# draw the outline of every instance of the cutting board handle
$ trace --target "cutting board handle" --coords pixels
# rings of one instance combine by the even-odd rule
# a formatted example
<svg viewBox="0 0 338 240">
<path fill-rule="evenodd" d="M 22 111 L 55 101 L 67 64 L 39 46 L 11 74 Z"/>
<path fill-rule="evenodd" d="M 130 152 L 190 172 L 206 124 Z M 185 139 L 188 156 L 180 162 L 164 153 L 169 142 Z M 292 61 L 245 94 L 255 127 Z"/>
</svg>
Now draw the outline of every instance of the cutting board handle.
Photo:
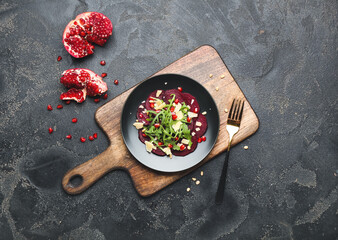
<svg viewBox="0 0 338 240">
<path fill-rule="evenodd" d="M 94 158 L 89 160 L 86 162 L 68 171 L 64 176 L 62 180 L 62 185 L 64 190 L 69 194 L 73 194 L 73 195 L 81 193 L 91 186 L 93 184 L 107 173 L 114 169 L 122 168 L 121 163 L 118 159 L 114 159 L 113 150 L 110 146 L 103 152 Z"/>
</svg>

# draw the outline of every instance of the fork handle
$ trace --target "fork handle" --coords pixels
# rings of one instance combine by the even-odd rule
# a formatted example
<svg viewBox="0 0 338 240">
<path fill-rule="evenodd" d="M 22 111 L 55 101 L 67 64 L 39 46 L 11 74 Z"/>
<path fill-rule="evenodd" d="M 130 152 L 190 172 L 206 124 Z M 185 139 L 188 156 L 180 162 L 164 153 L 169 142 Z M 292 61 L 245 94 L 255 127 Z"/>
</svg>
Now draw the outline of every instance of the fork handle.
<svg viewBox="0 0 338 240">
<path fill-rule="evenodd" d="M 230 147 L 229 145 L 225 158 L 221 175 L 216 195 L 215 202 L 218 205 L 222 204 L 224 196 L 225 187 L 227 171 L 228 166 L 228 162 L 230 151 Z"/>
</svg>

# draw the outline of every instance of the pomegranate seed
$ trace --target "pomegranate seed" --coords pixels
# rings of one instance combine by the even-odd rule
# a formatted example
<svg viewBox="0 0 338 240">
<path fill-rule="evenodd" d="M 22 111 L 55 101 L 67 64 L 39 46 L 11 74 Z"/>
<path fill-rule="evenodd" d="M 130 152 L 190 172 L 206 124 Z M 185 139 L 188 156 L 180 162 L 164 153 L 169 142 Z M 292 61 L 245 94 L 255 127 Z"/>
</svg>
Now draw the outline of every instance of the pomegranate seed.
<svg viewBox="0 0 338 240">
<path fill-rule="evenodd" d="M 177 100 L 176 98 L 174 102 L 176 103 L 174 104 L 176 104 L 180 103 L 179 102 L 178 98 Z"/>
<path fill-rule="evenodd" d="M 51 105 L 47 105 L 47 110 L 52 111 L 53 109 Z"/>
<path fill-rule="evenodd" d="M 73 118 L 72 121 L 74 123 L 75 123 L 79 120 L 77 118 Z"/>
<path fill-rule="evenodd" d="M 73 137 L 71 135 L 67 135 L 66 137 L 67 139 L 71 139 Z"/>
<path fill-rule="evenodd" d="M 203 135 L 201 139 L 203 140 L 201 141 L 206 141 L 206 137 L 204 136 Z"/>
<path fill-rule="evenodd" d="M 54 131 L 52 130 L 54 129 L 50 128 L 48 129 L 50 134 Z"/>
<path fill-rule="evenodd" d="M 182 92 L 182 88 L 180 87 L 178 87 L 178 89 L 181 93 Z"/>
<path fill-rule="evenodd" d="M 96 140 L 97 137 L 97 133 L 94 133 L 93 136 Z"/>
<path fill-rule="evenodd" d="M 102 73 L 101 76 L 103 78 L 107 76 L 107 73 Z"/>
<path fill-rule="evenodd" d="M 198 113 L 198 108 L 194 108 L 193 112 L 196 113 Z"/>
<path fill-rule="evenodd" d="M 74 21 L 74 25 L 77 25 L 78 24 L 77 21 Z"/>
<path fill-rule="evenodd" d="M 103 95 L 103 99 L 107 99 L 108 98 L 108 94 L 107 93 Z"/>
<path fill-rule="evenodd" d="M 176 107 L 171 107 L 170 110 L 170 112 L 174 112 L 175 108 Z"/>
<path fill-rule="evenodd" d="M 198 143 L 201 143 L 202 141 L 202 139 L 200 138 L 198 138 Z"/>
<path fill-rule="evenodd" d="M 117 85 L 118 85 L 119 81 L 116 79 L 115 81 L 114 79 L 114 84 Z"/>
<path fill-rule="evenodd" d="M 68 99 L 65 103 L 68 105 L 71 103 L 70 99 L 69 101 Z"/>
<path fill-rule="evenodd" d="M 140 113 L 139 116 L 139 118 L 143 118 L 143 114 Z"/>
<path fill-rule="evenodd" d="M 58 106 L 57 104 L 57 109 L 62 109 L 63 107 L 63 105 L 59 104 Z"/>
<path fill-rule="evenodd" d="M 147 136 L 144 132 L 142 135 L 143 137 L 147 137 Z"/>
<path fill-rule="evenodd" d="M 101 63 L 100 64 L 103 66 L 107 63 L 103 60 L 99 62 Z"/>
<path fill-rule="evenodd" d="M 162 142 L 158 142 L 158 145 L 161 146 L 164 144 Z"/>
<path fill-rule="evenodd" d="M 153 108 L 154 108 L 154 103 L 150 103 L 150 107 Z"/>
<path fill-rule="evenodd" d="M 82 138 L 81 136 L 80 141 L 84 143 L 86 140 L 83 136 Z"/>
<path fill-rule="evenodd" d="M 60 56 L 58 56 L 57 61 L 61 61 L 62 59 L 62 57 Z"/>
<path fill-rule="evenodd" d="M 177 137 L 175 137 L 175 141 L 176 141 L 180 138 Z"/>
<path fill-rule="evenodd" d="M 170 148 L 173 148 L 173 145 L 172 144 L 168 144 L 169 149 Z"/>
<path fill-rule="evenodd" d="M 89 136 L 88 138 L 91 142 L 92 140 L 93 142 L 94 138 L 93 136 Z"/>
<path fill-rule="evenodd" d="M 149 100 L 154 100 L 154 98 L 153 97 L 149 97 Z"/>
<path fill-rule="evenodd" d="M 190 123 L 191 122 L 191 118 L 189 117 L 187 117 L 187 122 Z"/>
<path fill-rule="evenodd" d="M 160 127 L 160 123 L 156 123 L 154 124 L 155 128 L 159 128 Z"/>
<path fill-rule="evenodd" d="M 95 99 L 94 100 L 95 104 L 96 103 L 100 102 L 100 100 L 101 99 L 97 98 Z"/>
<path fill-rule="evenodd" d="M 180 147 L 180 149 L 182 152 L 185 148 L 185 145 L 182 144 Z"/>
<path fill-rule="evenodd" d="M 83 37 L 87 34 L 85 33 L 87 32 L 81 31 L 80 35 Z"/>
<path fill-rule="evenodd" d="M 175 113 L 173 116 L 172 114 L 172 119 L 175 120 L 177 119 L 177 115 Z"/>
</svg>

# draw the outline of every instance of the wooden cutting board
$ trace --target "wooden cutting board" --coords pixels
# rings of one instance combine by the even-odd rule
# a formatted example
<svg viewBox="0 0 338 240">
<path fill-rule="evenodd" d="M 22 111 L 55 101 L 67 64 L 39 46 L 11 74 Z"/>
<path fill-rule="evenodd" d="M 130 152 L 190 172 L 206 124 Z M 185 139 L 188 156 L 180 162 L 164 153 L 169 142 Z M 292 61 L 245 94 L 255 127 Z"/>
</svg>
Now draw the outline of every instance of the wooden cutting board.
<svg viewBox="0 0 338 240">
<path fill-rule="evenodd" d="M 229 109 L 233 98 L 237 97 L 246 98 L 230 73 L 217 51 L 211 46 L 205 45 L 200 47 L 169 65 L 152 76 L 170 73 L 185 75 L 201 83 L 210 93 L 213 97 L 218 107 L 220 118 L 220 132 L 216 143 L 213 149 L 207 157 L 196 166 L 184 171 L 173 173 L 165 173 L 152 170 L 138 162 L 128 151 L 123 141 L 120 129 L 120 121 L 123 104 L 131 92 L 136 87 L 133 87 L 102 106 L 96 111 L 95 118 L 99 125 L 107 135 L 110 141 L 109 147 L 102 153 L 96 157 L 82 164 L 67 172 L 64 177 L 62 183 L 64 190 L 70 194 L 77 194 L 82 192 L 107 173 L 115 169 L 123 169 L 129 172 L 137 192 L 142 196 L 149 196 L 153 194 L 201 166 L 205 163 L 226 150 L 228 143 L 228 134 L 226 130 L 226 126 L 227 114 L 224 109 Z M 248 101 L 246 101 L 240 130 L 237 135 L 233 138 L 232 145 L 239 143 L 257 131 L 259 124 L 258 118 L 250 105 Z M 80 179 L 81 183 L 77 185 L 72 184 L 72 180 L 75 176 Z M 218 173 L 221 174 L 221 168 Z"/>
</svg>

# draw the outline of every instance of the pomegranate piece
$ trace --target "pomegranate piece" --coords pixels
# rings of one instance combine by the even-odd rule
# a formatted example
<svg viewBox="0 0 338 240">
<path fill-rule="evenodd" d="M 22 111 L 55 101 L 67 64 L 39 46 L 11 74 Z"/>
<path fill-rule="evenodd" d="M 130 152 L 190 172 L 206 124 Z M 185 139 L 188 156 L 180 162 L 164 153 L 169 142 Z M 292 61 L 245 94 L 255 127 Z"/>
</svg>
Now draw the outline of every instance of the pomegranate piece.
<svg viewBox="0 0 338 240">
<path fill-rule="evenodd" d="M 51 105 L 47 105 L 47 110 L 52 111 L 53 109 Z"/>
<path fill-rule="evenodd" d="M 74 100 L 79 103 L 83 102 L 86 98 L 86 88 L 82 89 L 70 88 L 66 93 L 62 93 L 60 96 L 60 99 L 63 100 Z"/>
<path fill-rule="evenodd" d="M 99 78 L 93 79 L 87 82 L 87 95 L 90 96 L 95 96 L 100 95 L 107 91 L 108 89 L 107 84 L 103 81 L 101 77 L 97 75 Z"/>
<path fill-rule="evenodd" d="M 63 36 L 63 43 L 66 49 L 73 57 L 77 58 L 81 58 L 94 53 L 93 51 L 94 47 L 92 44 L 93 43 L 103 46 L 112 34 L 113 26 L 110 20 L 106 16 L 101 13 L 95 12 L 86 12 L 79 15 L 73 20 L 69 22 L 64 31 Z"/>
</svg>

